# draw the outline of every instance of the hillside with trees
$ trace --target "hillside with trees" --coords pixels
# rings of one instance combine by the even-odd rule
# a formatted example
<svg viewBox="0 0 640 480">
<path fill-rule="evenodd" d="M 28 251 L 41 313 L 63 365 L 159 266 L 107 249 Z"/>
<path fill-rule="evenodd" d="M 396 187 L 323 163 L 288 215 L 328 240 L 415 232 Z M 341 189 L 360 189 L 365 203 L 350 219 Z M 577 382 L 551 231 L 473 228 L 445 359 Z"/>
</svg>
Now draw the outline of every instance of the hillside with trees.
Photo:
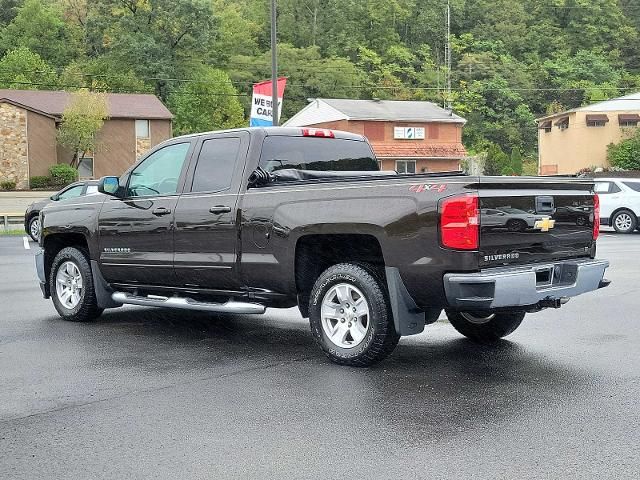
<svg viewBox="0 0 640 480">
<path fill-rule="evenodd" d="M 270 76 L 269 0 L 0 0 L 0 88 L 77 90 L 84 87 L 101 92 L 156 92 L 175 114 L 175 133 L 246 125 L 252 84 Z M 505 161 L 516 174 L 526 160 L 536 155 L 536 116 L 640 90 L 640 3 L 633 0 L 451 0 L 452 36 L 452 102 L 455 111 L 467 119 L 464 142 L 471 152 L 484 152 L 495 170 Z M 278 0 L 280 74 L 289 77 L 283 111 L 284 120 L 304 106 L 310 97 L 406 99 L 445 101 L 446 0 Z"/>
</svg>

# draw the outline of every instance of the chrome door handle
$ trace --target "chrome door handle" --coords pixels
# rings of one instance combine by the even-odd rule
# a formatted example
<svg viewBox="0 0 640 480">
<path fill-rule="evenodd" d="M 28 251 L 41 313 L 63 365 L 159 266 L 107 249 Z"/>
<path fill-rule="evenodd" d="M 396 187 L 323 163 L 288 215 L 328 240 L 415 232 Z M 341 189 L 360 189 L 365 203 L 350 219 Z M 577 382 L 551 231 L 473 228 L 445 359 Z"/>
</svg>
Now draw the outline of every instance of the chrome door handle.
<svg viewBox="0 0 640 480">
<path fill-rule="evenodd" d="M 210 208 L 209 211 L 210 213 L 215 214 L 230 213 L 232 208 L 228 206 L 218 205 Z"/>
<path fill-rule="evenodd" d="M 161 216 L 166 215 L 171 213 L 171 210 L 164 207 L 160 207 L 153 210 L 152 213 L 157 216 Z"/>
</svg>

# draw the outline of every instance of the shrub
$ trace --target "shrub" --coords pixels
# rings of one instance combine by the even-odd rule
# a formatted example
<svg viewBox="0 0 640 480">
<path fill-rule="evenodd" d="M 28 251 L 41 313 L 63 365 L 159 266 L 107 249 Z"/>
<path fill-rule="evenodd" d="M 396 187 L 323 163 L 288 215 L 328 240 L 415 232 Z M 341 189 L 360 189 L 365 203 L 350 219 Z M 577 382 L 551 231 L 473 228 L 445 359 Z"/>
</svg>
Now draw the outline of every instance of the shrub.
<svg viewBox="0 0 640 480">
<path fill-rule="evenodd" d="M 522 175 L 529 176 L 538 176 L 538 163 L 537 159 L 528 157 L 523 162 Z"/>
<path fill-rule="evenodd" d="M 49 171 L 51 179 L 51 185 L 58 187 L 63 187 L 77 180 L 78 176 L 78 171 L 74 168 L 69 165 L 65 164 L 58 164 L 50 167 Z"/>
<path fill-rule="evenodd" d="M 617 144 L 610 144 L 607 148 L 607 158 L 612 166 L 628 170 L 636 170 L 640 169 L 640 128 L 630 137 Z"/>
<path fill-rule="evenodd" d="M 16 186 L 16 182 L 14 181 L 7 181 L 9 180 L 0 182 L 0 189 L 5 190 L 14 190 Z"/>
<path fill-rule="evenodd" d="M 49 186 L 50 182 L 50 178 L 46 176 L 34 176 L 30 178 L 30 188 L 45 188 Z"/>
</svg>

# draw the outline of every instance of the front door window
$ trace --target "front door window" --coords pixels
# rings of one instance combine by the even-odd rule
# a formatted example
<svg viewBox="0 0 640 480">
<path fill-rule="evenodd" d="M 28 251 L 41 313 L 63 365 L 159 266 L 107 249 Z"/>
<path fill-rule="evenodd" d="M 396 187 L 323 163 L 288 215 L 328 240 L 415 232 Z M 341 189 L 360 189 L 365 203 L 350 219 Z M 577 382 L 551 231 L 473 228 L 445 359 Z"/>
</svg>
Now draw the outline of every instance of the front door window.
<svg viewBox="0 0 640 480">
<path fill-rule="evenodd" d="M 155 152 L 148 157 L 132 171 L 129 182 L 128 191 L 128 196 L 133 197 L 148 196 L 169 195 L 176 194 L 178 190 L 178 181 L 191 143 L 178 143 L 163 148 Z"/>
</svg>

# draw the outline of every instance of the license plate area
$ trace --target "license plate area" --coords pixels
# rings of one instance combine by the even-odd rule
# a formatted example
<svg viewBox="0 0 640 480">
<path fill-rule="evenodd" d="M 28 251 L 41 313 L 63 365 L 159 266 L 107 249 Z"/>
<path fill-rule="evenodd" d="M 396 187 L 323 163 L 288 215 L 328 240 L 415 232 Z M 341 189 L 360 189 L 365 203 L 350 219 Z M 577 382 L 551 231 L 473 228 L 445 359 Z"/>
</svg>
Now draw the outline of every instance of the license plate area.
<svg viewBox="0 0 640 480">
<path fill-rule="evenodd" d="M 539 269 L 535 271 L 536 277 L 536 288 L 540 289 L 541 288 L 547 288 L 553 286 L 554 271 L 554 267 L 547 267 L 545 268 Z"/>
<path fill-rule="evenodd" d="M 570 286 L 576 283 L 578 265 L 570 263 L 562 263 L 543 267 L 535 270 L 536 278 L 536 289 L 544 289 L 554 287 L 559 287 Z"/>
</svg>

